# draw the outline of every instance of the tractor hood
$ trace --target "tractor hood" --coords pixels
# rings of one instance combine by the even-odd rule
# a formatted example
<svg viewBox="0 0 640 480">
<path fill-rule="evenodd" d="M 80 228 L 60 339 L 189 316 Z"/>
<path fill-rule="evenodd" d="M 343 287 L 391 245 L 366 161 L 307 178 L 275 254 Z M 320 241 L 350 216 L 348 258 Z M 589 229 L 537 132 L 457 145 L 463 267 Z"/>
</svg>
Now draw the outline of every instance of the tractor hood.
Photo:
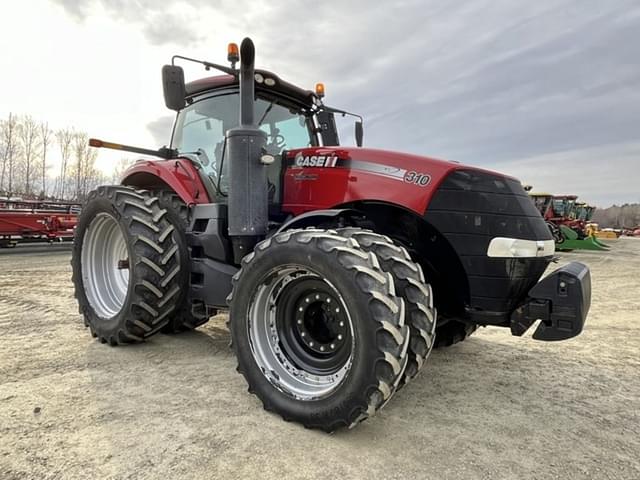
<svg viewBox="0 0 640 480">
<path fill-rule="evenodd" d="M 503 179 L 508 178 L 501 174 L 484 170 L 454 162 L 405 153 L 368 148 L 348 147 L 314 147 L 287 151 L 286 158 L 288 168 L 285 177 L 286 186 L 284 204 L 291 200 L 291 205 L 296 212 L 310 208 L 328 208 L 353 201 L 368 200 L 388 202 L 408 208 L 422 215 L 425 211 L 434 193 L 445 178 L 451 173 L 458 170 L 484 172 L 494 178 Z M 326 183 L 326 188 L 319 188 Z"/>
</svg>

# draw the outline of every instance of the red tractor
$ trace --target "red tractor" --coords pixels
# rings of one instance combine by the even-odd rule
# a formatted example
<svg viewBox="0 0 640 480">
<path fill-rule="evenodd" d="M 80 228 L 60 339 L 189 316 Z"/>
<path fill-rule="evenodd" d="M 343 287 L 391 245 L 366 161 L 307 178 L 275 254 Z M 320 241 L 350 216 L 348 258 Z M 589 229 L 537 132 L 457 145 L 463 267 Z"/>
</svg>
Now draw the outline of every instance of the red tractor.
<svg viewBox="0 0 640 480">
<path fill-rule="evenodd" d="M 175 332 L 200 326 L 219 310 L 229 308 L 229 326 L 239 371 L 267 409 L 309 427 L 330 431 L 359 423 L 385 405 L 394 392 L 417 375 L 433 347 L 448 346 L 466 339 L 479 325 L 508 327 L 514 335 L 521 335 L 538 319 L 535 340 L 563 340 L 580 334 L 590 305 L 590 275 L 587 266 L 574 262 L 539 280 L 554 256 L 554 242 L 547 226 L 518 181 L 504 175 L 451 162 L 395 152 L 340 145 L 334 117 L 348 112 L 323 105 L 323 87 L 313 92 L 298 87 L 265 70 L 254 70 L 254 44 L 246 38 L 239 49 L 230 44 L 229 67 L 179 56 L 163 69 L 165 105 L 177 113 L 170 146 L 155 151 L 91 140 L 93 146 L 123 149 L 159 157 L 158 161 L 139 161 L 124 174 L 121 185 L 102 186 L 90 194 L 79 221 L 73 255 L 73 279 L 81 313 L 93 336 L 110 345 L 140 342 L 159 331 Z M 224 73 L 185 84 L 183 70 L 174 64 L 177 59 L 196 62 Z M 362 144 L 362 122 L 357 121 L 355 138 Z"/>
</svg>

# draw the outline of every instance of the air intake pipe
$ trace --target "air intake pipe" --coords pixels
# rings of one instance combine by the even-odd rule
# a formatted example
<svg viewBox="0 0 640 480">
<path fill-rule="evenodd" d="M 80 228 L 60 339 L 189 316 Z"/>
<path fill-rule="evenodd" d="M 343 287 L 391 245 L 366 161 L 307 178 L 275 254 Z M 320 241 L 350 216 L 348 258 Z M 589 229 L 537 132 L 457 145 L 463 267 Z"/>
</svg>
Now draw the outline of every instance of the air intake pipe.
<svg viewBox="0 0 640 480">
<path fill-rule="evenodd" d="M 266 236 L 268 224 L 268 187 L 266 167 L 261 161 L 266 143 L 266 135 L 254 122 L 255 86 L 254 71 L 255 49 L 252 40 L 245 37 L 240 48 L 240 125 L 227 131 L 226 136 L 228 157 L 225 161 L 229 162 L 228 223 L 228 233 L 231 239 L 235 264 L 239 264 L 242 258 L 253 250 L 256 243 Z"/>
</svg>

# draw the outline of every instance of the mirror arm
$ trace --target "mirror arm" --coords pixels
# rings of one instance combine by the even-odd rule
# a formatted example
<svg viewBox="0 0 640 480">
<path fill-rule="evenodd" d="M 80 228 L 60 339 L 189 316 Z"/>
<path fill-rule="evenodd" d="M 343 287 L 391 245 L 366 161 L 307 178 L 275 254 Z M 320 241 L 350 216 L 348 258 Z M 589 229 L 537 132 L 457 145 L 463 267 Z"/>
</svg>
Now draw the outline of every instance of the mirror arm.
<svg viewBox="0 0 640 480">
<path fill-rule="evenodd" d="M 347 115 L 355 117 L 359 119 L 362 124 L 363 122 L 363 118 L 361 115 L 346 111 L 334 108 L 333 107 L 323 106 L 322 109 L 335 114 L 335 113 L 340 114 L 343 116 Z"/>
<path fill-rule="evenodd" d="M 223 72 L 236 77 L 239 75 L 239 71 L 235 69 L 221 65 L 205 61 L 195 59 L 179 55 L 174 55 L 172 58 L 172 65 L 175 65 L 175 60 L 179 59 L 192 62 L 201 64 L 208 70 L 212 68 Z"/>
</svg>

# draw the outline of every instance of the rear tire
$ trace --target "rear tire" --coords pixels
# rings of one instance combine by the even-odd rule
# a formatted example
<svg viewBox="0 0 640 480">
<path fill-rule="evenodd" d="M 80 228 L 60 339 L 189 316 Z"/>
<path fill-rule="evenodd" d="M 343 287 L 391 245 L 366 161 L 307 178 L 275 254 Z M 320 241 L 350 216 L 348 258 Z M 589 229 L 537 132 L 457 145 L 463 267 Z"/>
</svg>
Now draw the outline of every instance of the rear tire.
<svg viewBox="0 0 640 480">
<path fill-rule="evenodd" d="M 434 344 L 435 330 L 437 314 L 433 301 L 433 294 L 430 285 L 426 283 L 421 267 L 413 261 L 405 248 L 397 245 L 387 236 L 378 234 L 372 231 L 353 227 L 337 229 L 339 235 L 355 239 L 363 250 L 374 253 L 380 262 L 381 268 L 393 276 L 396 294 L 404 300 L 406 307 L 406 322 L 410 329 L 410 341 L 407 358 L 409 362 L 399 385 L 404 385 L 416 376 L 424 365 Z"/>
<path fill-rule="evenodd" d="M 178 298 L 183 285 L 181 281 L 181 264 L 174 225 L 169 221 L 166 210 L 160 207 L 158 198 L 148 192 L 123 186 L 102 186 L 90 193 L 80 216 L 74 240 L 72 263 L 74 289 L 85 324 L 100 341 L 114 346 L 119 344 L 140 342 L 159 331 L 169 320 L 171 314 L 176 311 Z"/>
<path fill-rule="evenodd" d="M 168 190 L 157 190 L 152 193 L 158 198 L 159 205 L 163 208 L 167 210 L 167 215 L 171 222 L 176 228 L 176 240 L 178 245 L 181 262 L 185 267 L 181 272 L 180 283 L 186 287 L 189 285 L 189 267 L 190 259 L 186 236 L 186 231 L 189 225 L 189 209 L 179 196 L 172 191 Z M 191 308 L 188 298 L 188 288 L 183 288 L 180 293 L 177 303 L 177 311 L 175 315 L 171 315 L 167 324 L 163 327 L 162 332 L 170 334 L 193 330 L 209 321 L 210 315 L 202 313 L 194 313 Z"/>
<path fill-rule="evenodd" d="M 229 298 L 232 344 L 238 360 L 238 370 L 246 379 L 250 391 L 258 396 L 266 409 L 305 426 L 330 432 L 345 426 L 352 426 L 374 414 L 390 399 L 402 377 L 409 340 L 409 329 L 404 323 L 404 301 L 396 296 L 392 277 L 380 269 L 376 255 L 360 250 L 356 242 L 338 235 L 335 231 L 307 229 L 281 232 L 258 244 L 253 251 L 243 259 L 241 268 L 234 278 L 232 293 Z"/>
</svg>

